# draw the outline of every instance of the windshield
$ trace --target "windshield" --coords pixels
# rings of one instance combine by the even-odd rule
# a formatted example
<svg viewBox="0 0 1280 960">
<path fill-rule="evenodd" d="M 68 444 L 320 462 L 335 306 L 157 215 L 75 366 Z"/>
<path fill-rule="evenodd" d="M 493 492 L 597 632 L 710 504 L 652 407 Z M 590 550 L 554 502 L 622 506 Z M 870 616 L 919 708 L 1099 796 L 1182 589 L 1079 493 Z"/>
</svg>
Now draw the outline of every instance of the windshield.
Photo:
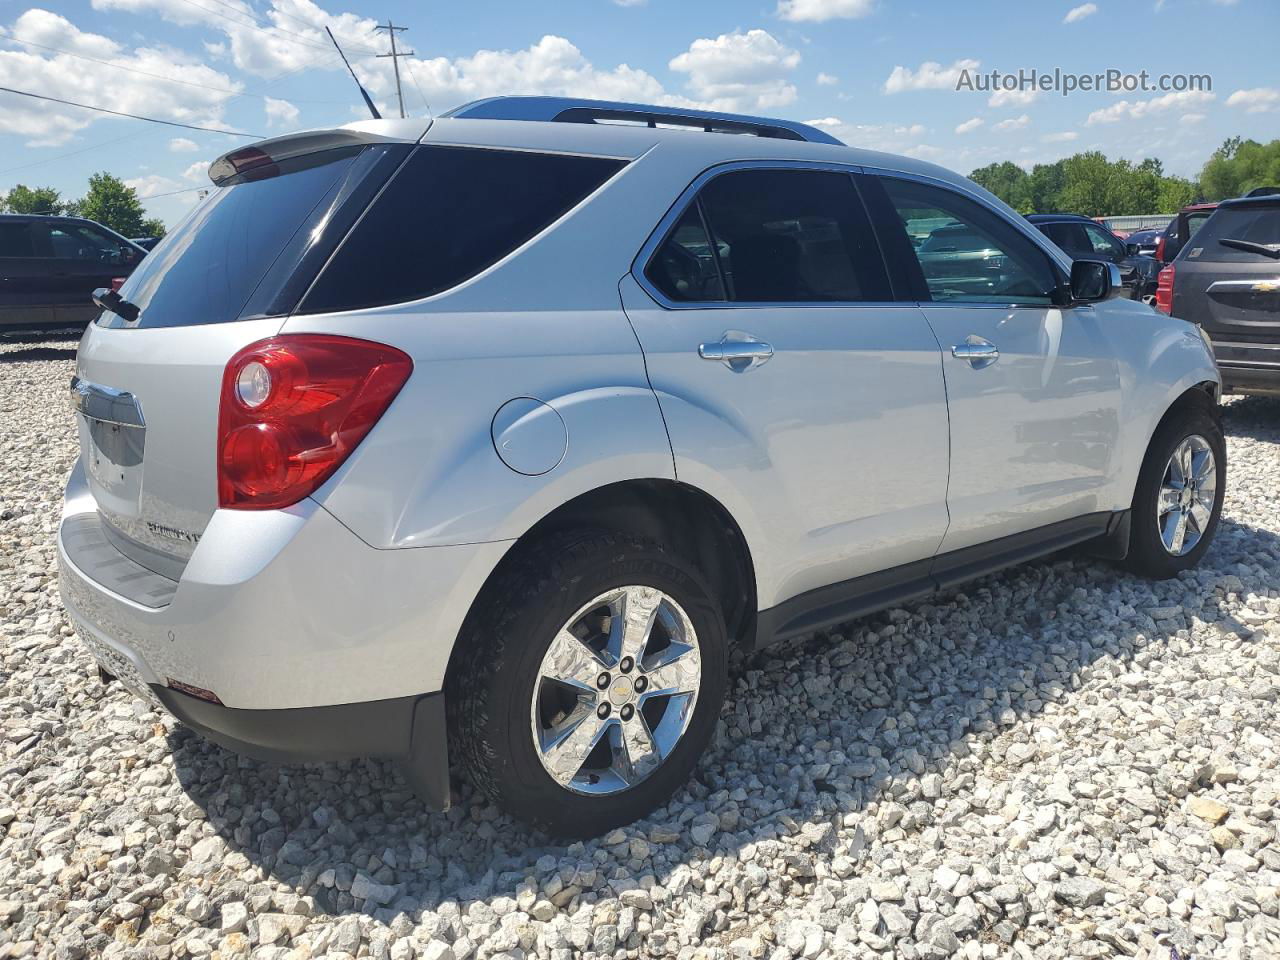
<svg viewBox="0 0 1280 960">
<path fill-rule="evenodd" d="M 315 211 L 324 211 L 363 148 L 356 147 L 308 155 L 279 163 L 275 175 L 259 179 L 240 178 L 231 185 L 215 188 L 140 265 L 121 288 L 121 297 L 140 308 L 138 326 L 155 327 L 216 323 L 237 319 L 256 288 L 291 240 L 309 224 Z M 102 322 L 120 323 L 106 314 Z"/>
<path fill-rule="evenodd" d="M 1256 262 L 1270 260 L 1264 253 L 1224 245 L 1218 240 L 1233 239 L 1261 245 L 1269 249 L 1280 251 L 1280 204 L 1267 203 L 1263 205 L 1222 207 L 1198 230 L 1184 254 L 1185 258 L 1208 262 Z"/>
</svg>

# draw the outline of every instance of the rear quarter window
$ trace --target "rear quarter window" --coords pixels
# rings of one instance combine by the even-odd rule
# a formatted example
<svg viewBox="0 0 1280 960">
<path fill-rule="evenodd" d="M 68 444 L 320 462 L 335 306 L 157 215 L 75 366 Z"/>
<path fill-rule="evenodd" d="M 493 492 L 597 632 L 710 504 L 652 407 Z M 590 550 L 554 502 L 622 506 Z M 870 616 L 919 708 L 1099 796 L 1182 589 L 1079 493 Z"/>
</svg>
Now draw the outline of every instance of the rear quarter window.
<svg viewBox="0 0 1280 960">
<path fill-rule="evenodd" d="M 568 212 L 625 165 L 622 160 L 465 147 L 419 146 L 352 231 L 303 301 L 300 312 L 311 313 L 348 310 L 417 300 L 448 290 L 496 263 Z"/>
</svg>

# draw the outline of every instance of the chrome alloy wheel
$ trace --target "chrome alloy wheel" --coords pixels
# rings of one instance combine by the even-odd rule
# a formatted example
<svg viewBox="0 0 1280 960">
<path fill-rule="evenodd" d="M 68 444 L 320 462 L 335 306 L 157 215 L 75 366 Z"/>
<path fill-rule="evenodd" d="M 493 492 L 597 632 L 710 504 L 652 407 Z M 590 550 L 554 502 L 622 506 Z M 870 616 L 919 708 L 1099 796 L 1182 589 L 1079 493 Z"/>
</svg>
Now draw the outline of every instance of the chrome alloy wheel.
<svg viewBox="0 0 1280 960">
<path fill-rule="evenodd" d="M 1208 442 L 1198 434 L 1186 438 L 1175 448 L 1165 469 L 1157 499 L 1156 520 L 1164 547 L 1172 556 L 1182 556 L 1195 548 L 1211 523 L 1216 495 L 1216 461 Z"/>
<path fill-rule="evenodd" d="M 673 751 L 692 720 L 701 680 L 701 659 L 696 632 L 687 614 L 672 597 L 653 587 L 633 585 L 607 591 L 580 608 L 558 632 L 542 661 L 534 686 L 531 710 L 531 730 L 536 751 L 546 772 L 561 785 L 576 793 L 599 796 L 622 792 L 650 776 Z"/>
</svg>

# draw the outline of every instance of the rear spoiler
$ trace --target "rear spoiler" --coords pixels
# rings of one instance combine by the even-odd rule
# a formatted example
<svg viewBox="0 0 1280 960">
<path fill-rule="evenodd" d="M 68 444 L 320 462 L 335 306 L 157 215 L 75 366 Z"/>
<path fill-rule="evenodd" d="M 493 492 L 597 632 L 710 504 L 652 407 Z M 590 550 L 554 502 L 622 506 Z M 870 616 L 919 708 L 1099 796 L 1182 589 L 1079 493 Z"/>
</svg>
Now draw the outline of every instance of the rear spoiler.
<svg viewBox="0 0 1280 960">
<path fill-rule="evenodd" d="M 289 159 L 338 148 L 378 143 L 414 143 L 421 139 L 430 125 L 430 121 L 414 120 L 393 120 L 389 121 L 365 121 L 338 128 L 303 132 L 260 141 L 250 146 L 238 148 L 221 156 L 210 165 L 209 176 L 214 185 L 220 186 L 235 177 L 257 168 Z"/>
</svg>

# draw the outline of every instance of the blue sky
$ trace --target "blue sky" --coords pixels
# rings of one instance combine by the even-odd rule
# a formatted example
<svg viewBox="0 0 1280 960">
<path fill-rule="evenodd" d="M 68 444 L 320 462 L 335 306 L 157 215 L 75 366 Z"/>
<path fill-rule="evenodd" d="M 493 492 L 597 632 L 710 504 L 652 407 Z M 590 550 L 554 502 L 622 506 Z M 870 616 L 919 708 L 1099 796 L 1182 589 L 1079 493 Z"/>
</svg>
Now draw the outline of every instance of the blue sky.
<svg viewBox="0 0 1280 960">
<path fill-rule="evenodd" d="M 1220 141 L 1237 134 L 1261 140 L 1280 138 L 1280 75 L 1276 71 L 1277 0 L 969 0 L 757 0 L 563 0 L 542 4 L 471 0 L 462 4 L 379 0 L 78 0 L 46 3 L 0 0 L 0 85 L 180 122 L 269 135 L 348 122 L 364 115 L 356 93 L 322 31 L 330 24 L 385 113 L 395 109 L 390 62 L 373 58 L 387 43 L 372 27 L 389 16 L 410 29 L 399 40 L 417 56 L 404 62 L 406 110 L 415 116 L 495 93 L 544 93 L 683 104 L 817 121 L 851 144 L 912 154 L 964 172 L 1006 158 L 1027 166 L 1090 148 L 1133 160 L 1158 155 L 1170 172 L 1193 176 Z M 136 186 L 152 214 L 172 223 L 194 202 L 209 161 L 247 138 L 179 130 L 0 93 L 0 192 L 18 183 L 54 185 L 67 196 L 80 195 L 90 172 L 109 170 Z M 1091 73 L 1111 70 L 1209 74 L 1213 91 L 1041 94 L 1033 98 L 954 90 L 956 75 L 963 68 L 975 72 L 1029 68 Z"/>
</svg>

